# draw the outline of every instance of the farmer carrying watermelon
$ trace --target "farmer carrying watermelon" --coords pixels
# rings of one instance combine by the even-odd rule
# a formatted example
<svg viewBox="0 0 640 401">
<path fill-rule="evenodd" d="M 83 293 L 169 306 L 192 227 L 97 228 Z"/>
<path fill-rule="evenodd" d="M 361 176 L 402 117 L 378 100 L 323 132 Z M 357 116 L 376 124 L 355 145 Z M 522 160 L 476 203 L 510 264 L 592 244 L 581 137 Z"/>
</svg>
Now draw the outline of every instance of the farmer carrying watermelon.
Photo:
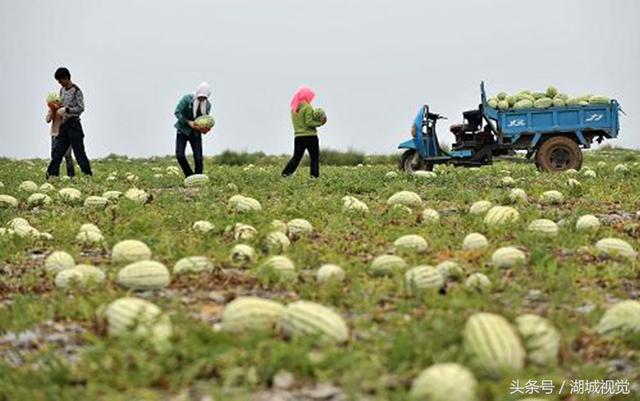
<svg viewBox="0 0 640 401">
<path fill-rule="evenodd" d="M 86 175 L 92 175 L 90 162 L 86 154 L 84 143 L 84 133 L 80 118 L 85 109 L 83 92 L 71 79 L 71 75 L 68 69 L 64 67 L 60 67 L 55 72 L 54 77 L 61 87 L 60 92 L 60 101 L 54 104 L 49 104 L 52 113 L 61 119 L 59 131 L 52 149 L 51 160 L 46 173 L 46 178 L 59 176 L 59 168 L 62 161 L 71 146 L 81 171 Z"/>
<path fill-rule="evenodd" d="M 287 177 L 294 173 L 306 151 L 308 151 L 311 160 L 310 167 L 310 173 L 312 177 L 319 178 L 319 142 L 317 132 L 317 128 L 325 124 L 327 120 L 326 115 L 322 109 L 318 108 L 314 110 L 311 103 L 315 97 L 315 92 L 311 89 L 307 87 L 301 87 L 294 95 L 290 104 L 291 112 L 291 116 L 294 132 L 294 154 L 282 172 L 282 177 Z"/>
<path fill-rule="evenodd" d="M 212 128 L 215 122 L 210 115 L 211 109 L 211 104 L 209 100 L 211 93 L 210 87 L 206 82 L 202 82 L 193 94 L 187 94 L 182 97 L 177 105 L 174 113 L 177 120 L 174 126 L 177 130 L 175 151 L 178 162 L 183 171 L 185 177 L 195 174 L 203 174 L 203 168 L 202 135 L 208 133 Z M 185 155 L 185 150 L 187 142 L 190 144 L 193 153 L 195 169 L 192 169 Z"/>
</svg>

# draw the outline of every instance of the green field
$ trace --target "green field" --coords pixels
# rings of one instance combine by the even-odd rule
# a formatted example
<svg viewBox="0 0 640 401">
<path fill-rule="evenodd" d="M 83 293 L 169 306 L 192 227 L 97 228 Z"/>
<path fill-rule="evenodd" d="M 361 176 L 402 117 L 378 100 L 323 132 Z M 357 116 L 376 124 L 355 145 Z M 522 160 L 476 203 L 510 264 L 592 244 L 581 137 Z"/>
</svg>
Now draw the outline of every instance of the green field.
<svg viewBox="0 0 640 401">
<path fill-rule="evenodd" d="M 115 157 L 94 161 L 94 178 L 53 179 L 49 205 L 28 205 L 29 192 L 18 188 L 25 179 L 43 185 L 46 160 L 0 160 L 0 193 L 16 197 L 19 206 L 0 208 L 0 226 L 5 227 L 12 218 L 23 217 L 38 233 L 49 233 L 52 238 L 4 233 L 0 238 L 0 401 L 89 400 L 407 400 L 416 375 L 433 364 L 454 361 L 470 370 L 477 381 L 477 400 L 518 401 L 528 396 L 510 393 L 512 380 L 554 380 L 555 395 L 529 395 L 545 400 L 640 400 L 640 316 L 627 316 L 636 329 L 605 336 L 594 330 L 606 310 L 622 300 L 640 300 L 640 276 L 638 257 L 607 256 L 594 245 L 604 237 L 620 238 L 640 251 L 640 151 L 608 150 L 587 153 L 582 172 L 554 174 L 538 173 L 532 164 L 500 162 L 479 169 L 437 168 L 434 178 L 400 173 L 395 178 L 384 176 L 396 168 L 387 158 L 363 159 L 360 166 L 322 166 L 320 180 L 309 179 L 307 166 L 287 180 L 278 176 L 285 159 L 265 156 L 256 158 L 255 166 L 220 165 L 220 159 L 207 159 L 204 168 L 211 181 L 202 187 L 185 188 L 181 175 L 166 170 L 176 162 L 169 158 L 138 160 Z M 561 335 L 557 358 L 544 366 L 527 361 L 523 369 L 490 377 L 465 344 L 464 329 L 468 318 L 479 311 L 500 314 L 512 324 L 520 314 L 537 314 L 549 320 Z M 349 340 L 338 345 L 314 335 L 284 335 L 279 322 L 271 330 L 243 330 L 233 333 L 217 330 L 224 306 L 235 298 L 249 295 L 289 304 L 299 300 L 313 301 L 334 309 L 349 326 Z M 428 243 L 427 251 L 401 253 L 409 268 L 452 260 L 462 266 L 462 275 L 447 277 L 445 287 L 408 292 L 403 267 L 381 276 L 371 275 L 370 264 L 376 256 L 394 252 L 394 241 L 407 233 L 421 235 Z M 163 348 L 155 346 L 148 336 L 111 335 L 103 312 L 106 305 L 123 296 L 141 297 L 158 305 L 171 321 L 173 333 Z M 111 261 L 111 247 L 125 239 L 141 240 L 172 273 L 169 284 L 162 289 L 135 292 L 117 284 L 116 275 L 126 264 Z M 289 221 L 299 217 L 311 222 L 314 232 L 294 238 L 284 253 L 295 263 L 295 275 L 264 274 L 260 267 L 267 257 L 263 244 L 275 220 Z M 44 260 L 53 251 L 67 251 L 80 263 L 96 266 L 107 274 L 105 282 L 56 288 L 55 275 L 44 268 Z M 64 203 L 57 191 L 66 186 L 80 190 L 83 197 L 138 187 L 150 195 L 145 204 L 121 197 L 100 208 Z M 628 380 L 631 394 L 612 396 L 569 395 L 569 381 L 574 380 Z M 487 226 L 482 215 L 469 214 L 469 206 L 480 199 L 516 208 L 520 219 L 500 226 Z M 213 260 L 214 270 L 195 274 L 173 274 L 174 263 L 186 256 L 205 256 Z M 527 255 L 525 264 L 500 269 L 491 262 L 494 250 L 515 245 Z M 387 205 L 387 198 L 402 190 L 417 192 L 423 203 L 408 210 Z M 259 200 L 263 210 L 241 213 L 229 209 L 229 197 L 239 194 Z M 344 281 L 317 282 L 316 269 L 326 263 L 340 265 L 346 273 Z M 229 261 L 230 250 L 239 242 L 255 248 L 254 260 L 240 267 Z M 82 224 L 92 223 L 100 229 L 104 241 L 84 246 L 75 239 Z M 553 238 L 528 230 L 530 221 L 543 218 L 558 222 L 559 234 Z M 463 238 L 472 231 L 484 234 L 490 243 L 485 251 L 462 250 Z M 602 225 L 591 231 L 576 231 L 576 219 L 585 214 L 594 214 Z M 343 196 L 351 195 L 368 205 L 369 213 L 343 211 Z M 492 283 L 484 290 L 465 285 L 467 276 L 482 272 Z M 237 223 L 254 226 L 255 238 L 237 241 L 232 228 Z M 556 205 L 542 202 L 542 193 L 551 190 L 561 191 L 565 199 Z M 194 221 L 209 220 L 215 229 L 203 234 L 192 230 Z M 528 199 L 514 202 L 508 197 L 512 188 L 524 189 Z M 439 212 L 439 222 L 422 217 L 425 207 Z M 563 381 L 567 383 L 562 395 L 556 394 Z M 588 167 L 596 176 L 583 174 Z M 452 387 L 469 385 L 461 380 Z"/>
</svg>

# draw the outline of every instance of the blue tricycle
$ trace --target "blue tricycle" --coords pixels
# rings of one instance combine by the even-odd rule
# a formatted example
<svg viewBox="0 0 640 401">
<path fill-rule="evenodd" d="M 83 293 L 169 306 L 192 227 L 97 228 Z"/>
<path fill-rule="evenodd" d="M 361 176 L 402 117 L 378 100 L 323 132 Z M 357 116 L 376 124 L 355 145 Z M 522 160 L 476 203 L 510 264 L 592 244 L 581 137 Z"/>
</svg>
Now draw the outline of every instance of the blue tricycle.
<svg viewBox="0 0 640 401">
<path fill-rule="evenodd" d="M 445 151 L 440 147 L 436 130 L 436 122 L 446 117 L 431 112 L 428 105 L 421 106 L 412 126 L 412 138 L 400 144 L 398 149 L 405 149 L 400 162 L 400 169 L 409 172 L 420 170 L 432 170 L 435 164 L 444 163 L 468 167 L 491 164 L 494 158 L 515 155 L 517 150 L 526 151 L 527 161 L 535 156 L 534 160 L 538 170 L 552 172 L 571 169 L 580 170 L 583 160 L 582 149 L 589 148 L 594 141 L 600 143 L 607 138 L 617 138 L 619 130 L 619 114 L 622 110 L 616 100 L 612 100 L 609 104 L 522 109 L 499 110 L 490 106 L 487 102 L 486 92 L 482 81 L 481 86 L 481 103 L 477 109 L 463 112 L 463 123 L 452 125 L 449 129 L 456 139 L 449 152 Z"/>
</svg>

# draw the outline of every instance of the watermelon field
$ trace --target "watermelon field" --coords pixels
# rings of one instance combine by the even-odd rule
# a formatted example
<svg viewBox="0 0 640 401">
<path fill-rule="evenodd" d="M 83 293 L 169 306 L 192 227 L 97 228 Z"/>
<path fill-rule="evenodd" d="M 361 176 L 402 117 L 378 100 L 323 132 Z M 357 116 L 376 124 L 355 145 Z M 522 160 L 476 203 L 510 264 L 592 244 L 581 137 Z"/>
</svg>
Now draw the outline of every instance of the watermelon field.
<svg viewBox="0 0 640 401">
<path fill-rule="evenodd" d="M 184 181 L 172 158 L 132 159 L 114 156 L 94 161 L 95 176 L 44 181 L 45 160 L 0 160 L 0 400 L 309 401 L 423 400 L 428 401 L 640 400 L 640 151 L 607 149 L 587 152 L 582 169 L 555 174 L 539 173 L 532 164 L 501 161 L 481 168 L 437 167 L 434 172 L 400 173 L 390 158 L 365 157 L 361 164 L 322 166 L 320 179 L 309 179 L 306 166 L 290 179 L 279 178 L 285 158 L 264 156 L 252 164 L 228 165 L 205 159 L 205 174 Z"/>
</svg>

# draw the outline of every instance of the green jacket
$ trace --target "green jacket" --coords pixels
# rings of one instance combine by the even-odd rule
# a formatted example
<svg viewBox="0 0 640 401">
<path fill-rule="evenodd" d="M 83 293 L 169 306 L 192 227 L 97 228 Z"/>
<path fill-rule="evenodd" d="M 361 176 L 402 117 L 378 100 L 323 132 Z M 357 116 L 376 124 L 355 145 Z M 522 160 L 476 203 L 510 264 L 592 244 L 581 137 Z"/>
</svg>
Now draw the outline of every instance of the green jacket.
<svg viewBox="0 0 640 401">
<path fill-rule="evenodd" d="M 187 94 L 182 97 L 176 107 L 174 114 L 176 116 L 177 120 L 174 126 L 179 132 L 188 136 L 195 134 L 199 134 L 199 132 L 194 130 L 188 125 L 187 121 L 191 121 L 195 120 L 193 113 L 194 94 Z M 206 114 L 210 114 L 211 110 L 211 104 L 207 99 L 206 104 Z"/>
<path fill-rule="evenodd" d="M 323 122 L 319 121 L 314 118 L 314 111 L 311 105 L 305 102 L 300 104 L 297 112 L 291 112 L 292 121 L 294 130 L 294 134 L 296 137 L 309 136 L 317 136 L 317 127 L 323 125 Z"/>
</svg>

